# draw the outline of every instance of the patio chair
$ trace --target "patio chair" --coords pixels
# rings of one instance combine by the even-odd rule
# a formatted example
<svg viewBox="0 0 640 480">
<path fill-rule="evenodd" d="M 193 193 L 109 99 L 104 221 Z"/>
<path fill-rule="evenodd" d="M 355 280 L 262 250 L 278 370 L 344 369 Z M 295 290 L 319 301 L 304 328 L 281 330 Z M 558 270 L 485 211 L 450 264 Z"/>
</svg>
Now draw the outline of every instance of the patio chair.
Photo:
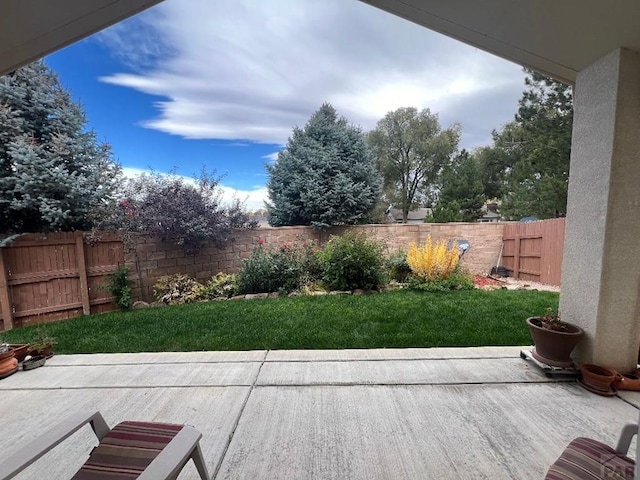
<svg viewBox="0 0 640 480">
<path fill-rule="evenodd" d="M 615 449 L 596 440 L 582 437 L 574 439 L 566 448 L 558 459 L 550 468 L 544 480 L 596 480 L 600 479 L 615 480 L 640 480 L 640 474 L 636 469 L 636 465 L 633 459 L 626 456 L 633 438 L 638 432 L 638 424 L 628 422 L 623 428 Z M 636 444 L 636 458 L 640 458 L 640 442 Z"/>
<path fill-rule="evenodd" d="M 110 429 L 99 412 L 92 413 L 79 413 L 67 419 L 39 437 L 28 443 L 0 465 L 0 480 L 9 480 L 84 426 L 89 422 L 100 443 L 90 454 L 89 458 L 71 480 L 133 479 L 146 480 L 175 480 L 186 463 L 192 458 L 202 480 L 210 480 L 198 441 L 203 435 L 191 426 L 148 422 L 123 422 Z"/>
</svg>

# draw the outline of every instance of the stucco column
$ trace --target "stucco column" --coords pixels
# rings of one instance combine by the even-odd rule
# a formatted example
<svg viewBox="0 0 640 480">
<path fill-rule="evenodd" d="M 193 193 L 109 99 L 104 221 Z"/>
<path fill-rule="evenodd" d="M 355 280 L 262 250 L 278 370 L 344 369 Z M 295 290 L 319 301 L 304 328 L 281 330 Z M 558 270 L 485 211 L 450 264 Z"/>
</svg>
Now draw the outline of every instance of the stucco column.
<svg viewBox="0 0 640 480">
<path fill-rule="evenodd" d="M 640 339 L 640 53 L 620 48 L 578 73 L 574 94 L 574 120 L 560 306 L 562 319 L 583 326 L 587 336 L 575 351 L 576 360 L 611 367 L 623 372 L 635 370 Z"/>
</svg>

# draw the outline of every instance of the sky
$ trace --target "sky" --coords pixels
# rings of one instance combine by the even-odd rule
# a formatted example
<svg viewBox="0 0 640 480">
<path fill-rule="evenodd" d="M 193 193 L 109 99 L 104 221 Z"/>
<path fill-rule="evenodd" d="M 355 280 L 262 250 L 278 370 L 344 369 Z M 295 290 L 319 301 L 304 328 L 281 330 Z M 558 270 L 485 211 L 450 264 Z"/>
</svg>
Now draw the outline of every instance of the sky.
<svg viewBox="0 0 640 480">
<path fill-rule="evenodd" d="M 129 177 L 143 171 L 170 172 L 191 178 L 204 168 L 221 174 L 225 197 L 237 196 L 252 210 L 262 208 L 267 197 L 265 164 L 274 162 L 295 126 L 303 127 L 313 112 L 327 101 L 347 120 L 368 132 L 387 113 L 401 107 L 428 108 L 438 115 L 443 129 L 457 122 L 463 127 L 460 148 L 472 149 L 491 144 L 491 131 L 512 120 L 525 84 L 521 67 L 355 0 L 167 0 L 153 8 L 47 57 L 45 62 L 57 72 L 62 83 L 85 108 L 89 127 L 113 147 L 115 157 Z"/>
</svg>

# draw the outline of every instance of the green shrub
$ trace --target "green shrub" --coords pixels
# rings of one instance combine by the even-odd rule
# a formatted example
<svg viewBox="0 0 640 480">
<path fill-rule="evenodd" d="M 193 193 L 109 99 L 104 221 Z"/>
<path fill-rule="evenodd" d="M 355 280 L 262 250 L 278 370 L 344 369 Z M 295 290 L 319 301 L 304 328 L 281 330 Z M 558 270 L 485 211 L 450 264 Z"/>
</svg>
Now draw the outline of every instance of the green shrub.
<svg viewBox="0 0 640 480">
<path fill-rule="evenodd" d="M 105 281 L 104 288 L 112 294 L 116 298 L 115 302 L 117 307 L 122 310 L 129 310 L 132 305 L 132 290 L 128 279 L 129 271 L 127 267 L 120 265 L 113 274 L 106 276 Z"/>
<path fill-rule="evenodd" d="M 203 299 L 228 298 L 236 294 L 237 288 L 236 276 L 232 274 L 227 274 L 220 272 L 209 280 L 202 288 L 200 294 Z"/>
<path fill-rule="evenodd" d="M 407 261 L 407 256 L 406 251 L 400 250 L 390 255 L 386 261 L 386 265 L 392 280 L 403 283 L 407 281 L 411 273 L 411 269 Z"/>
<path fill-rule="evenodd" d="M 314 280 L 318 275 L 319 268 L 315 252 L 316 248 L 313 242 L 304 242 L 286 243 L 276 248 L 266 248 L 262 241 L 254 248 L 250 257 L 244 261 L 240 271 L 237 276 L 238 291 L 242 294 L 272 292 L 291 292 Z"/>
<path fill-rule="evenodd" d="M 173 275 L 160 277 L 153 287 L 155 296 L 158 301 L 171 305 L 189 303 L 194 302 L 200 299 L 203 288 L 203 286 L 194 279 L 185 274 L 175 274 Z"/>
<path fill-rule="evenodd" d="M 455 290 L 474 290 L 474 285 L 473 280 L 470 276 L 459 269 L 458 269 L 446 278 L 441 278 L 430 281 L 427 281 L 422 278 L 415 276 L 409 276 L 409 286 L 411 289 L 431 292 L 439 292 Z"/>
<path fill-rule="evenodd" d="M 377 240 L 368 238 L 364 235 L 348 232 L 345 235 L 332 237 L 319 254 L 319 260 L 323 270 L 322 279 L 326 286 L 332 290 L 375 289 L 385 283 L 384 258 L 383 253 L 384 245 Z"/>
</svg>

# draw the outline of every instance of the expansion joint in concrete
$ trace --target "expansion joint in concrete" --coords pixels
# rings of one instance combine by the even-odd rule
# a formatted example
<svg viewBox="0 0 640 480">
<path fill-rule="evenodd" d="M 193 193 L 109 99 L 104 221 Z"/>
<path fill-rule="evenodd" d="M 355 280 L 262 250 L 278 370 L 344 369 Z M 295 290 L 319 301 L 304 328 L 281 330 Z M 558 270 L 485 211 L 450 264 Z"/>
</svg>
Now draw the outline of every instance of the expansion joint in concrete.
<svg viewBox="0 0 640 480">
<path fill-rule="evenodd" d="M 213 471 L 212 480 L 216 479 L 223 463 L 232 441 L 247 404 L 252 393 L 256 386 L 260 373 L 268 355 L 269 351 L 267 349 L 262 359 L 260 365 L 249 390 L 243 401 L 242 405 L 233 425 L 232 431 L 229 435 L 223 450 L 222 454 Z"/>
</svg>

